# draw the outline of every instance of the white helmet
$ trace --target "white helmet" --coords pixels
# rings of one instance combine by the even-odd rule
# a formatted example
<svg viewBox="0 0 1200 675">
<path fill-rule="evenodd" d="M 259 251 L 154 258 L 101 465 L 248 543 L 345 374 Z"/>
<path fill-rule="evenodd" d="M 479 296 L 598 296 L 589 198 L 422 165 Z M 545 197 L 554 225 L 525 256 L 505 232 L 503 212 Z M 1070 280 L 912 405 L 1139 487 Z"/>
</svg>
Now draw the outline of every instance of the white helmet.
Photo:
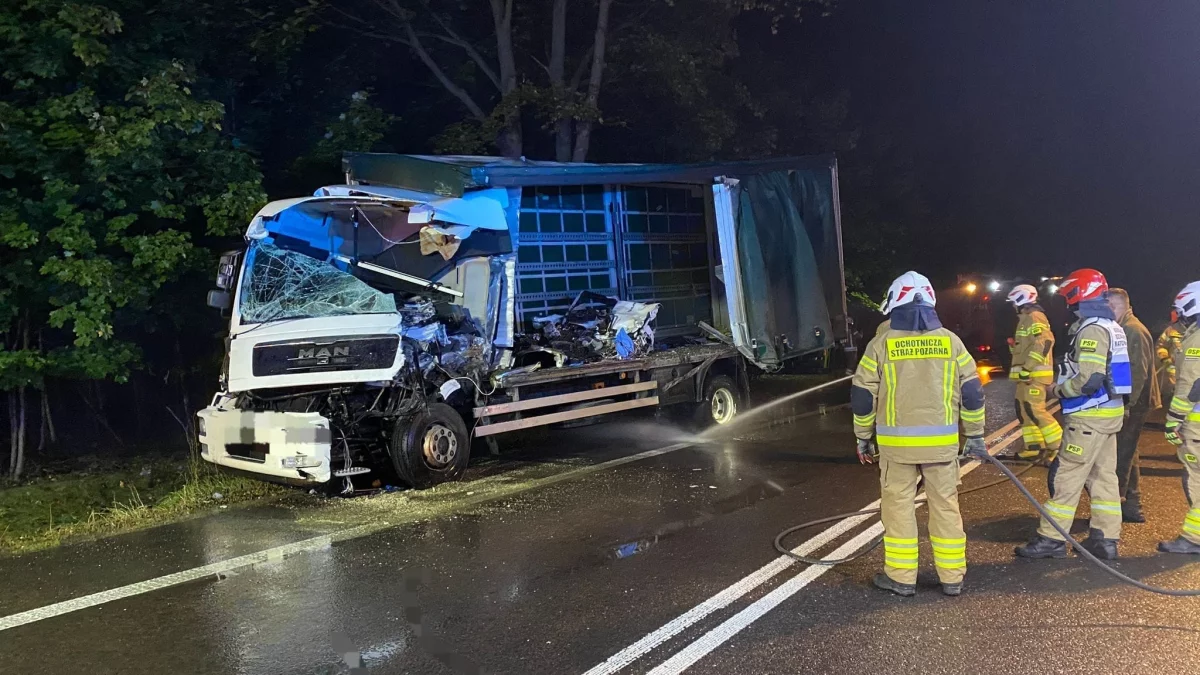
<svg viewBox="0 0 1200 675">
<path fill-rule="evenodd" d="M 897 307 L 919 301 L 931 306 L 936 306 L 936 297 L 930 281 L 925 276 L 913 271 L 909 271 L 896 278 L 891 285 L 881 310 L 884 315 L 889 314 Z"/>
<path fill-rule="evenodd" d="M 1014 287 L 1007 297 L 1007 302 L 1011 302 L 1018 308 L 1025 305 L 1037 302 L 1038 294 L 1036 288 L 1031 285 L 1026 284 L 1022 284 Z"/>
<path fill-rule="evenodd" d="M 1200 314 L 1200 281 L 1196 281 L 1187 285 L 1178 293 L 1173 302 L 1173 307 L 1178 313 L 1180 317 L 1186 317 L 1193 318 Z"/>
</svg>

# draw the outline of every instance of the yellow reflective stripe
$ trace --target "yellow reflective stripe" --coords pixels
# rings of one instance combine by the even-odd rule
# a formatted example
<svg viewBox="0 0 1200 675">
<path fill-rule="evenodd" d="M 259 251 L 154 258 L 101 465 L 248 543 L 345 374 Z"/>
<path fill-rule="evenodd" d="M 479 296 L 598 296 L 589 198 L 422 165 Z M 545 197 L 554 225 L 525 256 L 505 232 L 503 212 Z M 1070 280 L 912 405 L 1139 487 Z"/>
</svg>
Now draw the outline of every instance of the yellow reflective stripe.
<svg viewBox="0 0 1200 675">
<path fill-rule="evenodd" d="M 1051 367 L 1036 367 L 1031 371 L 1031 375 L 1036 376 L 1052 376 L 1054 373 L 1054 369 Z"/>
<path fill-rule="evenodd" d="M 1106 356 L 1095 354 L 1089 354 L 1085 353 L 1080 355 L 1078 361 L 1081 363 L 1090 363 L 1102 365 L 1107 365 L 1107 360 Z"/>
<path fill-rule="evenodd" d="M 958 356 L 956 360 L 961 367 L 965 367 L 969 366 L 972 359 L 969 353 L 964 352 Z"/>
<path fill-rule="evenodd" d="M 896 426 L 896 403 L 895 399 L 896 379 L 895 364 L 884 364 L 886 385 L 887 386 L 888 402 L 885 420 L 888 425 Z"/>
<path fill-rule="evenodd" d="M 872 426 L 876 420 L 876 413 L 872 413 L 867 415 L 853 415 L 854 424 L 858 426 Z"/>
<path fill-rule="evenodd" d="M 877 372 L 877 368 L 878 364 L 875 360 L 867 356 L 863 356 L 860 360 L 860 366 L 861 366 L 872 372 Z"/>
<path fill-rule="evenodd" d="M 1028 357 L 1039 363 L 1046 363 L 1046 358 L 1042 354 L 1035 352 L 1031 352 Z"/>
<path fill-rule="evenodd" d="M 1059 518 L 1068 518 L 1073 519 L 1076 509 L 1077 508 L 1064 505 L 1062 505 L 1052 501 L 1048 501 L 1043 505 L 1045 509 L 1054 515 Z"/>
<path fill-rule="evenodd" d="M 1110 501 L 1092 500 L 1091 504 L 1092 510 L 1113 514 L 1121 514 L 1121 506 L 1119 501 Z"/>
<path fill-rule="evenodd" d="M 1186 399 L 1176 396 L 1172 398 L 1170 405 L 1170 409 L 1179 412 L 1190 412 L 1193 407 L 1192 403 Z"/>
<path fill-rule="evenodd" d="M 940 435 L 924 436 L 894 436 L 880 435 L 876 437 L 879 444 L 894 447 L 929 447 L 951 445 L 957 445 L 959 440 L 958 433 Z"/>
<path fill-rule="evenodd" d="M 1183 525 L 1183 531 L 1194 534 L 1200 534 L 1200 509 L 1190 509 L 1188 512 Z"/>
<path fill-rule="evenodd" d="M 1039 428 L 1047 443 L 1052 443 L 1061 440 L 1063 433 L 1062 429 L 1059 425 L 1055 424 L 1051 426 L 1041 427 Z"/>
<path fill-rule="evenodd" d="M 945 424 L 950 425 L 955 422 L 953 415 L 953 398 L 951 380 L 953 365 L 950 361 L 943 364 L 943 396 L 944 416 Z"/>
<path fill-rule="evenodd" d="M 968 422 L 979 422 L 985 420 L 985 410 L 981 408 L 977 410 L 970 410 L 964 409 L 960 411 L 961 420 Z"/>
<path fill-rule="evenodd" d="M 1200 421 L 1200 413 L 1192 412 L 1187 415 L 1187 421 L 1191 422 Z"/>
<path fill-rule="evenodd" d="M 1013 369 L 1009 374 L 1009 380 L 1020 380 L 1020 369 Z"/>
<path fill-rule="evenodd" d="M 1025 337 L 1029 335 L 1029 330 L 1022 328 L 1017 328 L 1015 331 L 1015 337 Z"/>
<path fill-rule="evenodd" d="M 1112 407 L 1097 407 L 1071 413 L 1071 415 L 1082 417 L 1107 418 L 1124 417 L 1124 408 L 1120 406 Z"/>
</svg>

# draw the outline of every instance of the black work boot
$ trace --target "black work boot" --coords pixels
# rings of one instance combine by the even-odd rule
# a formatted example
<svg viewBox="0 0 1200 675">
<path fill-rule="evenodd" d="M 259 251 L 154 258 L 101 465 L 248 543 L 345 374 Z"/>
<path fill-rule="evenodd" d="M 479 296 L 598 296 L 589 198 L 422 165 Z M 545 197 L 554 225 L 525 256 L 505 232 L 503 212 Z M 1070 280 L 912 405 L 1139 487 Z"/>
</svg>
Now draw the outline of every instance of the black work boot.
<svg viewBox="0 0 1200 675">
<path fill-rule="evenodd" d="M 879 573 L 874 576 L 873 583 L 876 587 L 904 597 L 910 597 L 914 596 L 916 592 L 916 588 L 915 584 L 903 584 L 892 579 L 884 573 Z"/>
<path fill-rule="evenodd" d="M 1014 548 L 1016 556 L 1035 559 L 1054 558 L 1064 558 L 1068 556 L 1066 542 L 1048 538 L 1037 533 L 1027 544 Z"/>
<path fill-rule="evenodd" d="M 1182 554 L 1200 554 L 1200 545 L 1192 542 L 1181 536 L 1173 540 L 1160 542 L 1157 547 L 1160 552 Z"/>
<path fill-rule="evenodd" d="M 1146 520 L 1139 501 L 1134 500 L 1126 500 L 1122 505 L 1122 523 L 1145 523 Z"/>
<path fill-rule="evenodd" d="M 958 596 L 961 594 L 963 585 L 961 581 L 957 583 L 942 583 L 941 586 L 943 594 L 947 596 Z"/>
<path fill-rule="evenodd" d="M 1101 560 L 1113 560 L 1118 558 L 1118 549 L 1117 544 L 1118 540 L 1114 539 L 1106 539 L 1101 531 L 1092 527 L 1089 531 L 1089 536 L 1080 545 L 1085 549 Z"/>
</svg>

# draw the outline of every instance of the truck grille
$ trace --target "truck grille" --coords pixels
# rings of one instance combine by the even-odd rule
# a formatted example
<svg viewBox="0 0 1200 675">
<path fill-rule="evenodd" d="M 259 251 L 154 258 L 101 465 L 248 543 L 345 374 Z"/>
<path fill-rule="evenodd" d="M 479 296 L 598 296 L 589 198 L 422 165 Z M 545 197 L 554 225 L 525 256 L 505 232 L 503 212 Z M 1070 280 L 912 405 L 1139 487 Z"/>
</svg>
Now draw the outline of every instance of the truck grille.
<svg viewBox="0 0 1200 675">
<path fill-rule="evenodd" d="M 264 443 L 238 443 L 234 444 L 228 444 L 224 447 L 226 452 L 231 458 L 258 463 L 265 463 L 267 454 L 269 450 L 269 445 Z"/>
<path fill-rule="evenodd" d="M 263 343 L 254 348 L 252 359 L 252 370 L 255 377 L 315 372 L 362 370 L 388 368 L 394 363 L 399 344 L 399 336 L 390 334 L 340 339 L 310 340 Z"/>
</svg>

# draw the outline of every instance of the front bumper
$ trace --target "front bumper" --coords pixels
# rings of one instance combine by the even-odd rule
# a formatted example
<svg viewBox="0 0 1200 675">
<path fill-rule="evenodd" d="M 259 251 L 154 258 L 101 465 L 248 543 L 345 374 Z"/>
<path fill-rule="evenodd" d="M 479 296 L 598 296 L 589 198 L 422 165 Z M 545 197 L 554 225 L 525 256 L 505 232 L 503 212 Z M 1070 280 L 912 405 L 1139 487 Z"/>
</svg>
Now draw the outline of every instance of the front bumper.
<svg viewBox="0 0 1200 675">
<path fill-rule="evenodd" d="M 223 408 L 219 402 L 198 412 L 198 436 L 202 459 L 218 465 L 288 480 L 322 483 L 331 479 L 331 433 L 328 419 L 316 413 L 257 412 Z"/>
</svg>

